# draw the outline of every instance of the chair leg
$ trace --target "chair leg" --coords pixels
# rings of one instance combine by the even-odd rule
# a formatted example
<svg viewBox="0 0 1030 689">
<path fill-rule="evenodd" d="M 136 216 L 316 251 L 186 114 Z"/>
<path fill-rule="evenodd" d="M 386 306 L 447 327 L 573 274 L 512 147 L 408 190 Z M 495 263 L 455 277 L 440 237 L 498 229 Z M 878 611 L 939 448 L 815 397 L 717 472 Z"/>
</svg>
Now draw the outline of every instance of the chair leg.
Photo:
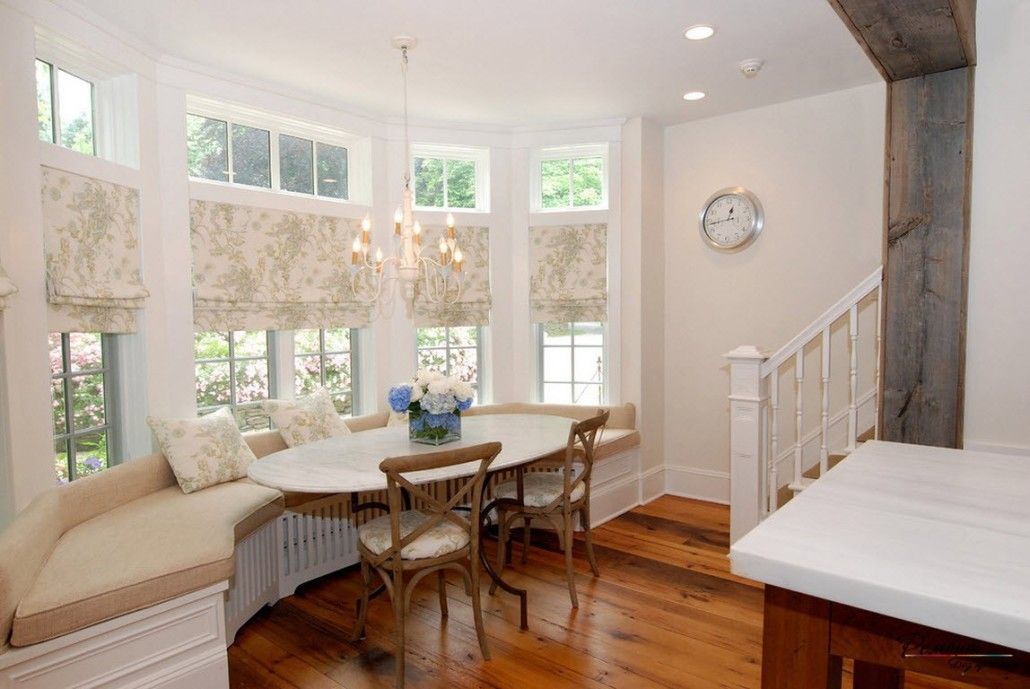
<svg viewBox="0 0 1030 689">
<path fill-rule="evenodd" d="M 444 570 L 438 570 L 438 584 L 441 616 L 445 618 L 448 617 L 448 610 L 446 588 L 446 579 Z"/>
<path fill-rule="evenodd" d="M 474 552 L 469 564 L 471 583 L 471 598 L 474 616 L 474 620 L 479 643 L 484 660 L 489 660 L 490 656 L 481 609 L 480 584 L 480 573 L 478 556 Z"/>
<path fill-rule="evenodd" d="M 355 626 L 351 636 L 351 641 L 355 642 L 364 638 L 365 634 L 365 627 L 369 602 L 369 593 L 371 581 L 371 571 L 368 563 L 363 557 L 361 560 L 361 572 L 363 585 L 361 598 L 357 601 L 357 618 Z"/>
<path fill-rule="evenodd" d="M 579 511 L 581 526 L 584 532 L 584 536 L 587 558 L 593 574 L 596 578 L 600 575 L 594 552 L 591 527 L 590 523 L 589 504 L 589 499 Z"/>
<path fill-rule="evenodd" d="M 528 560 L 528 555 L 531 539 L 531 529 L 532 519 L 527 515 L 523 520 L 523 544 L 521 559 L 522 564 L 527 564 Z"/>
<path fill-rule="evenodd" d="M 499 577 L 502 573 L 506 562 L 506 548 L 509 536 L 507 514 L 502 508 L 497 511 L 498 521 L 497 560 L 496 573 Z M 490 595 L 495 595 L 497 588 L 497 582 L 492 580 L 489 590 Z"/>
<path fill-rule="evenodd" d="M 573 608 L 578 608 L 578 600 L 575 585 L 573 555 L 573 520 L 571 514 L 563 514 L 564 538 L 563 546 L 570 597 Z"/>
<path fill-rule="evenodd" d="M 404 623 L 405 619 L 404 602 L 405 598 L 403 572 L 395 569 L 393 584 L 392 598 L 395 620 L 396 649 L 395 654 L 395 689 L 403 689 L 405 681 L 405 636 Z"/>
</svg>

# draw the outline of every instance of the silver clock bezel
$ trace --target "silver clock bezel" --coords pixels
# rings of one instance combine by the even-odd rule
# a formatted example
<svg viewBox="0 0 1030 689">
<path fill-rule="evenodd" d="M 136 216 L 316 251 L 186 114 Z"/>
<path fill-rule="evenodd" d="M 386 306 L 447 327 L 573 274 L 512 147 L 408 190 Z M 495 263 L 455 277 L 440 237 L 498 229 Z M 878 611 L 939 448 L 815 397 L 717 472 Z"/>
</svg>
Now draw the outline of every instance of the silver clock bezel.
<svg viewBox="0 0 1030 689">
<path fill-rule="evenodd" d="M 760 234 L 764 226 L 764 210 L 757 196 L 746 188 L 738 186 L 723 188 L 711 195 L 702 206 L 698 214 L 700 235 L 705 242 L 712 247 L 721 251 L 731 252 L 742 250 L 752 243 Z M 738 196 L 747 200 L 753 207 L 753 218 L 749 232 L 738 241 L 731 244 L 723 244 L 716 241 L 705 231 L 705 217 L 710 207 L 716 200 L 726 196 Z"/>
</svg>

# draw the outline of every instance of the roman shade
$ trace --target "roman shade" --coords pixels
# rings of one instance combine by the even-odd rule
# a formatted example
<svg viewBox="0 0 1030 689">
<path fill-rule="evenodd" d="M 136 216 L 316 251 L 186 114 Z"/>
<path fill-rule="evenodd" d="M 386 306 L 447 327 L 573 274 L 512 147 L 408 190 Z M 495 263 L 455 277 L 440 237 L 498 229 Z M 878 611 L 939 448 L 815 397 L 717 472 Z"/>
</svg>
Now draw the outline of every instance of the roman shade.
<svg viewBox="0 0 1030 689">
<path fill-rule="evenodd" d="M 435 303 L 427 298 L 425 280 L 417 283 L 414 309 L 414 319 L 417 327 L 454 326 L 488 326 L 491 306 L 489 244 L 489 230 L 485 227 L 456 227 L 457 246 L 463 254 L 462 271 L 462 288 L 460 296 L 454 303 Z M 439 240 L 445 236 L 446 228 L 442 226 L 423 227 L 423 253 L 439 260 Z"/>
<path fill-rule="evenodd" d="M 42 203 L 49 312 L 48 324 L 52 332 L 91 332 L 124 333 L 135 331 L 137 312 L 142 309 L 149 294 L 142 281 L 140 271 L 139 218 L 139 190 L 43 166 L 42 171 Z"/>
<path fill-rule="evenodd" d="M 0 267 L 0 311 L 5 307 L 7 298 L 17 292 L 17 289 L 2 267 Z"/>
<path fill-rule="evenodd" d="M 369 324 L 371 307 L 359 301 L 353 293 L 350 269 L 351 242 L 359 230 L 358 222 L 350 219 L 196 200 L 190 204 L 194 292 L 194 326 L 197 331 L 253 330 L 346 327 L 359 328 Z"/>
<path fill-rule="evenodd" d="M 530 285 L 531 315 L 533 322 L 542 323 L 563 322 L 602 322 L 607 320 L 607 285 L 606 224 L 583 224 L 579 225 L 540 226 L 530 227 L 530 254 L 531 268 Z"/>
</svg>

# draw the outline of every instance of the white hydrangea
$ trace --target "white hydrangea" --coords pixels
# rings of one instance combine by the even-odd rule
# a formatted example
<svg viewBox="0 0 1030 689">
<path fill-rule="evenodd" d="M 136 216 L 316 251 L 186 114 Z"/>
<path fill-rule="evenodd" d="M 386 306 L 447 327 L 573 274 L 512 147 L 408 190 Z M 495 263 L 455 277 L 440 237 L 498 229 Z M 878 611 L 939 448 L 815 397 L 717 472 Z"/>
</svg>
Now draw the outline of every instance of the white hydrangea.
<svg viewBox="0 0 1030 689">
<path fill-rule="evenodd" d="M 470 383 L 459 380 L 455 382 L 453 389 L 453 393 L 456 398 L 460 400 L 472 399 L 474 396 L 474 389 Z"/>
<path fill-rule="evenodd" d="M 432 394 L 443 395 L 452 394 L 454 383 L 450 378 L 444 377 L 428 382 L 428 393 Z"/>
<path fill-rule="evenodd" d="M 424 390 L 421 384 L 415 384 L 411 386 L 411 402 L 416 402 L 420 400 L 424 394 Z"/>
<path fill-rule="evenodd" d="M 424 388 L 430 383 L 444 378 L 444 375 L 438 371 L 429 369 L 418 369 L 416 376 L 416 383 Z"/>
</svg>

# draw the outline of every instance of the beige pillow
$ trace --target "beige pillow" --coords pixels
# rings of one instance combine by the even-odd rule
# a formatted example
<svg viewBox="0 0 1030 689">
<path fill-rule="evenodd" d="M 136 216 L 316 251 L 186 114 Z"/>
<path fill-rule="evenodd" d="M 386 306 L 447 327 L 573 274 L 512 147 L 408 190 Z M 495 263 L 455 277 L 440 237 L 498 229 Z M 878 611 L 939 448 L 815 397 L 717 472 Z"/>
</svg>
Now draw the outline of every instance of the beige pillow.
<svg viewBox="0 0 1030 689">
<path fill-rule="evenodd" d="M 293 400 L 268 400 L 262 403 L 262 408 L 275 424 L 288 448 L 332 437 L 350 434 L 350 430 L 335 408 L 329 392 L 325 388 L 320 388 L 311 395 Z"/>
<path fill-rule="evenodd" d="M 246 476 L 249 465 L 256 459 L 243 437 L 230 410 L 224 407 L 215 412 L 198 418 L 186 419 L 169 419 L 148 417 L 147 421 L 157 438 L 161 450 L 167 459 L 183 492 L 190 493 L 217 484 L 236 480 Z"/>
</svg>

